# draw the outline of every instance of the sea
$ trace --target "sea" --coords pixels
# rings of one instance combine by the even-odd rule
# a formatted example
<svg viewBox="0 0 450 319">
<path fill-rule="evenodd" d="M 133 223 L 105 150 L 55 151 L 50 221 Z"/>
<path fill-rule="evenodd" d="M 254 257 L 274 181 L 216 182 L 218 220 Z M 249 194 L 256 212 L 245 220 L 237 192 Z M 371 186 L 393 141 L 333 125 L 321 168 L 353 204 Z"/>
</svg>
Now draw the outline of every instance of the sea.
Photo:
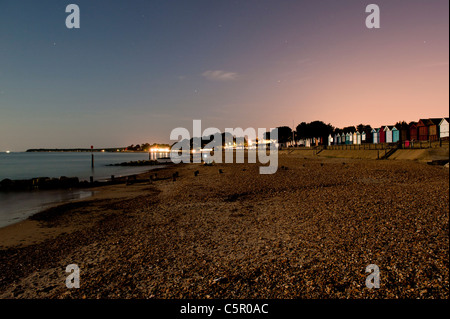
<svg viewBox="0 0 450 319">
<path fill-rule="evenodd" d="M 27 179 L 41 177 L 58 178 L 62 176 L 71 177 L 78 177 L 80 181 L 85 180 L 89 181 L 91 175 L 97 181 L 109 180 L 112 174 L 116 177 L 126 176 L 145 172 L 165 165 L 145 166 L 107 166 L 111 164 L 116 164 L 133 161 L 155 159 L 168 156 L 167 153 L 137 153 L 94 152 L 94 168 L 91 167 L 91 152 L 0 152 L 0 181 L 7 178 L 12 180 Z M 10 192 L 0 192 L 0 227 L 4 227 L 21 221 L 36 213 L 56 204 L 86 198 L 93 195 L 93 191 L 81 190 L 36 190 L 32 191 Z"/>
</svg>

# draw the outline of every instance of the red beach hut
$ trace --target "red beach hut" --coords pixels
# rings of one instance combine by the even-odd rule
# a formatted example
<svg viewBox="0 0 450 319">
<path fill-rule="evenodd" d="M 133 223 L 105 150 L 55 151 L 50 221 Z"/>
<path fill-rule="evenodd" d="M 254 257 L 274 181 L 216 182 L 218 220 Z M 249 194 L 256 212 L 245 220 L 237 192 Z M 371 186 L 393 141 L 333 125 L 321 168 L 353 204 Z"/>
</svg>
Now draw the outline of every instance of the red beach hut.
<svg viewBox="0 0 450 319">
<path fill-rule="evenodd" d="M 386 126 L 381 126 L 380 130 L 379 131 L 379 143 L 386 143 L 386 132 L 385 130 Z"/>
<path fill-rule="evenodd" d="M 427 141 L 429 137 L 429 120 L 425 119 L 420 119 L 418 123 L 417 124 L 418 136 L 418 140 L 423 141 Z"/>
<path fill-rule="evenodd" d="M 418 140 L 418 134 L 417 123 L 414 122 L 410 125 L 409 130 L 410 140 L 413 141 Z"/>
</svg>

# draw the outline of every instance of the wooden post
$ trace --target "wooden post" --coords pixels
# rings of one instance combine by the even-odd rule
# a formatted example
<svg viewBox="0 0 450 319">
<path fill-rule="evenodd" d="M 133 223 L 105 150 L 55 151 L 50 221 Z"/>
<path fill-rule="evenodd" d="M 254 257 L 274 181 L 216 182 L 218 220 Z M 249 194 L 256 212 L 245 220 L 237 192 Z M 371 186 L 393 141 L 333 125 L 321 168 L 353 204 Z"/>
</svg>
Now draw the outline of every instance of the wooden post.
<svg viewBox="0 0 450 319">
<path fill-rule="evenodd" d="M 93 149 L 93 145 L 91 145 L 91 167 L 94 168 L 94 160 Z"/>
</svg>

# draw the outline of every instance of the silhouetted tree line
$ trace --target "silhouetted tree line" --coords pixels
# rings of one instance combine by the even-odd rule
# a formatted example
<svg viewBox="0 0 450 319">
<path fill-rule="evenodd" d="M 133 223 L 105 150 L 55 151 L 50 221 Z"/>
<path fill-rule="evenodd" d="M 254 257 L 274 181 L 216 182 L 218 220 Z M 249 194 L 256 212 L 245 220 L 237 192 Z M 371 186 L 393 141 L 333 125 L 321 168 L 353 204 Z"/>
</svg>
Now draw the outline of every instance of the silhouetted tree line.
<svg viewBox="0 0 450 319">
<path fill-rule="evenodd" d="M 314 121 L 309 123 L 303 122 L 299 123 L 293 133 L 291 128 L 287 126 L 278 127 L 278 139 L 279 143 L 283 143 L 292 142 L 293 137 L 297 141 L 301 139 L 316 138 L 322 138 L 323 143 L 326 143 L 327 139 L 330 134 L 334 137 L 335 134 L 341 134 L 354 133 L 358 131 L 359 133 L 366 132 L 366 142 L 370 142 L 372 139 L 372 133 L 371 135 L 372 128 L 370 125 L 360 124 L 356 126 L 349 126 L 342 128 L 337 128 L 331 125 L 332 124 L 327 124 L 321 121 Z M 265 138 L 270 139 L 270 132 L 265 134 Z M 409 125 L 404 122 L 404 124 Z"/>
<path fill-rule="evenodd" d="M 127 146 L 125 150 L 132 151 L 149 151 L 151 147 L 152 148 L 156 147 L 159 148 L 167 148 L 170 146 L 167 144 L 163 144 L 153 143 L 151 146 L 149 143 L 146 143 L 142 144 L 137 144 L 135 145 L 133 144 L 129 146 Z"/>
</svg>

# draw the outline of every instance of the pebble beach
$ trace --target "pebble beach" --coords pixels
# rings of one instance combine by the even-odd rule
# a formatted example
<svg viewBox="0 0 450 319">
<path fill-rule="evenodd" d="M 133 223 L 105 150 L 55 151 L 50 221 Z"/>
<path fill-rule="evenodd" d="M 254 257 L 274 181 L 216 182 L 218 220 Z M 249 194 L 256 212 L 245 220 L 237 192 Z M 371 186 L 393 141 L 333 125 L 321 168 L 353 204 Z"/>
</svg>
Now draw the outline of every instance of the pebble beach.
<svg viewBox="0 0 450 319">
<path fill-rule="evenodd" d="M 121 184 L 98 188 L 91 198 L 61 205 L 37 214 L 22 222 L 0 229 L 0 298 L 70 298 L 91 299 L 104 298 L 207 299 L 230 298 L 234 299 L 357 298 L 449 298 L 449 169 L 441 166 L 432 166 L 422 162 L 402 160 L 368 160 L 309 157 L 281 154 L 277 174 L 259 175 L 259 164 L 183 164 L 160 169 L 141 175 L 139 181 L 131 185 Z M 376 264 L 380 270 L 380 289 L 368 289 L 365 284 L 366 266 Z M 80 270 L 80 289 L 66 288 L 66 265 L 77 264 Z"/>
</svg>

